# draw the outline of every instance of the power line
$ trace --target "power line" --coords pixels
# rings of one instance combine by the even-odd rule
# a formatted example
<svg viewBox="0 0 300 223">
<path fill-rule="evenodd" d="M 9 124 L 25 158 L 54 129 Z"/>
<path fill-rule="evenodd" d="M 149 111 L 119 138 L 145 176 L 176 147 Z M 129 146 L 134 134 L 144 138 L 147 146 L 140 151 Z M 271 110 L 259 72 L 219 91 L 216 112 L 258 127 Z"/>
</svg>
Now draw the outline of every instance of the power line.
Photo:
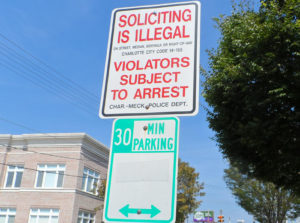
<svg viewBox="0 0 300 223">
<path fill-rule="evenodd" d="M 36 153 L 38 154 L 51 156 L 60 158 L 64 158 L 73 160 L 88 161 L 83 159 L 77 158 L 75 158 L 63 156 L 51 154 L 45 153 L 29 150 L 26 151 L 29 152 Z M 215 185 L 204 183 L 203 188 L 204 186 L 204 191 L 205 189 L 205 188 L 210 187 L 218 188 L 222 189 L 227 188 L 219 185 Z M 16 149 L 23 150 L 23 149 L 7 145 L 3 144 L 0 144 L 2 146 L 4 146 Z M 107 163 L 99 162 L 98 163 L 102 164 L 107 165 Z M 15 165 L 6 164 L 9 166 L 13 166 Z M 4 164 L 2 163 L 0 163 L 0 164 Z"/>
<path fill-rule="evenodd" d="M 0 120 L 25 129 L 36 132 L 40 133 L 47 137 L 52 138 L 57 138 L 57 136 L 46 133 L 41 133 L 41 131 L 28 127 L 24 125 L 7 119 L 1 116 L 0 115 Z M 70 159 L 83 161 L 87 161 L 88 160 L 77 158 L 75 158 L 63 156 L 46 153 L 39 152 L 30 150 L 26 150 L 29 152 L 35 153 L 43 155 L 53 156 L 54 157 Z M 0 144 L 1 145 L 6 147 L 10 147 L 16 149 L 23 150 L 23 149 L 16 147 L 11 146 L 6 144 Z M 108 164 L 103 162 L 102 162 L 93 158 L 89 158 L 101 164 L 106 165 Z"/>
<path fill-rule="evenodd" d="M 95 100 L 91 100 L 89 98 L 83 97 L 75 90 L 71 88 L 67 88 L 67 86 L 52 78 L 52 74 L 42 68 L 38 66 L 37 66 L 30 61 L 28 62 L 26 58 L 23 57 L 12 49 L 6 46 L 1 46 L 2 43 L 0 41 L 0 50 L 1 48 L 0 54 L 4 55 L 7 58 L 11 61 L 12 61 L 28 71 L 30 76 L 39 80 L 39 83 L 43 82 L 43 85 L 49 86 L 55 89 L 53 90 L 59 91 L 68 96 L 77 99 L 86 106 L 90 106 L 91 105 L 88 103 L 89 99 L 93 104 L 97 101 Z M 9 50 L 13 51 L 15 53 L 10 52 Z M 40 74 L 42 73 L 46 74 L 44 75 Z"/>
<path fill-rule="evenodd" d="M 16 126 L 18 126 L 25 129 L 39 133 L 52 138 L 57 138 L 57 135 L 54 135 L 50 133 L 44 133 L 40 130 L 32 128 L 29 127 L 23 124 L 19 123 L 16 122 L 3 117 L 3 116 L 0 115 L 0 120 Z M 103 146 L 105 146 L 104 144 Z"/>
<path fill-rule="evenodd" d="M 14 122 L 10 120 L 6 119 L 5 118 L 0 116 L 0 120 L 1 120 L 5 122 L 9 123 L 13 125 L 18 126 L 25 129 L 36 132 L 40 132 L 39 131 L 35 131 L 37 130 L 31 128 L 19 123 Z"/>
<path fill-rule="evenodd" d="M 10 64 L 11 63 L 2 59 L 5 63 L 0 63 L 9 70 L 18 74 L 27 80 L 55 95 L 59 97 L 67 100 L 79 108 L 93 115 L 87 107 L 90 106 L 86 100 L 93 100 L 97 99 L 97 96 L 93 95 L 89 92 L 83 89 L 73 81 L 59 73 L 53 68 L 48 65 L 41 60 L 34 56 L 26 50 L 17 44 L 0 33 L 0 37 L 1 37 L 38 62 L 55 72 L 56 79 L 52 79 L 48 76 L 39 74 L 40 70 L 41 72 L 52 75 L 47 71 L 41 67 L 25 57 L 20 54 L 13 49 L 0 42 L 2 51 L 1 53 L 22 67 L 23 71 L 20 72 L 20 68 Z M 9 123 L 33 131 L 37 131 L 33 129 L 26 126 L 6 119 L 0 116 L 0 120 L 5 121 Z M 74 158 L 33 151 L 27 151 L 40 154 L 68 159 L 74 159 Z M 71 101 L 72 97 L 76 97 L 79 98 L 84 105 Z M 24 75 L 24 68 L 26 72 L 30 71 L 29 75 Z M 69 86 L 69 92 L 65 91 L 65 86 Z M 62 81 L 65 85 L 61 88 L 61 83 L 56 80 Z M 78 97 L 79 92 L 84 92 L 85 96 L 80 95 L 80 93 Z M 97 160 L 94 160 L 99 163 L 105 164 Z M 61 91 L 57 93 L 57 87 Z M 35 73 L 35 77 L 30 74 Z M 78 86 L 75 89 L 74 85 Z M 52 86 L 55 84 L 56 88 Z M 80 160 L 86 161 L 82 159 L 76 159 Z"/>
<path fill-rule="evenodd" d="M 26 79 L 31 82 L 47 91 L 55 95 L 60 98 L 62 98 L 68 101 L 74 105 L 76 107 L 77 107 L 93 116 L 95 116 L 95 114 L 94 114 L 84 106 L 71 100 L 71 99 L 67 97 L 63 94 L 60 94 L 55 91 L 55 90 L 50 87 L 42 85 L 37 81 L 23 74 L 25 72 L 18 70 L 11 65 L 9 67 L 7 64 L 1 63 L 1 61 L 0 60 L 0 64 L 2 64 L 2 66 L 7 67 L 5 68 L 21 76 L 25 79 Z"/>
<path fill-rule="evenodd" d="M 3 49 L 10 54 L 11 54 L 19 59 L 19 60 L 27 62 L 25 63 L 30 66 L 38 69 L 46 74 L 50 75 L 49 79 L 50 78 L 51 78 L 56 82 L 62 81 L 64 87 L 68 87 L 73 91 L 77 93 L 79 93 L 77 88 L 73 88 L 75 87 L 71 85 L 60 79 L 52 73 L 41 67 L 40 65 L 36 64 L 29 59 L 20 54 L 10 47 L 1 42 L 0 43 L 2 46 L 1 48 Z M 89 94 L 87 95 L 81 95 L 85 98 L 88 98 L 93 101 L 98 101 L 98 98 L 94 97 L 96 96 L 92 96 Z M 57 79 L 53 79 L 54 76 Z"/>
<path fill-rule="evenodd" d="M 66 100 L 70 102 L 75 106 L 85 111 L 94 116 L 96 115 L 90 111 L 98 111 L 97 107 L 91 106 L 99 103 L 98 97 L 89 92 L 77 84 L 73 81 L 63 75 L 38 58 L 34 56 L 29 52 L 2 34 L 0 32 L 0 39 L 4 40 L 9 43 L 18 49 L 22 51 L 22 55 L 15 50 L 8 46 L 4 43 L 0 41 L 0 53 L 11 61 L 6 61 L 2 59 L 2 66 L 34 84 L 51 93 L 62 99 Z M 80 100 L 75 102 L 73 99 Z M 15 64 L 11 64 L 12 60 Z"/>
<path fill-rule="evenodd" d="M 69 174 L 63 173 L 58 173 L 60 172 L 56 173 L 54 174 L 56 174 L 64 176 L 74 177 L 84 179 L 89 178 L 87 177 L 76 175 Z M 25 167 L 22 168 L 28 170 L 38 172 L 53 173 L 53 171 L 41 170 L 31 168 Z M 18 165 L 7 164 L 0 162 L 0 165 L 7 166 L 18 167 Z M 104 177 L 102 180 L 106 180 Z"/>
<path fill-rule="evenodd" d="M 54 172 L 42 170 L 32 169 L 34 168 L 23 167 L 23 169 L 34 171 L 39 172 L 39 171 L 41 172 L 52 173 Z M 67 176 L 79 178 L 86 178 L 86 177 L 74 175 L 62 173 L 57 172 L 59 173 L 55 173 L 57 174 Z M 18 165 L 8 164 L 7 164 L 0 162 L 1 165 L 7 166 L 18 167 Z"/>
<path fill-rule="evenodd" d="M 46 155 L 54 157 L 63 158 L 67 159 L 83 161 L 87 161 L 87 159 L 75 158 L 58 155 L 51 154 L 47 153 L 37 152 L 38 151 L 27 150 L 27 152 L 38 153 L 36 154 Z M 33 131 L 38 132 L 41 132 L 37 130 L 30 128 L 22 124 L 18 123 L 15 122 L 4 118 L 0 116 L 0 120 L 4 121 L 17 126 Z M 208 187 L 212 187 L 223 188 L 223 187 L 219 185 L 215 185 L 204 183 L 204 189 Z M 21 148 L 15 147 L 5 144 L 0 144 L 2 146 L 8 147 L 16 149 L 22 150 L 25 151 Z M 53 137 L 55 138 L 56 136 L 49 134 L 45 133 L 41 133 L 44 134 L 44 135 L 49 137 Z M 109 163 L 106 163 L 90 158 L 91 159 L 98 162 L 98 163 L 106 165 Z M 4 164 L 2 163 L 0 163 L 0 164 Z"/>
<path fill-rule="evenodd" d="M 0 144 L 2 146 L 8 147 L 11 148 L 20 150 L 33 153 L 37 154 L 50 156 L 59 158 L 63 158 L 73 160 L 84 161 L 88 161 L 88 159 L 75 158 L 71 157 L 64 156 L 58 155 L 47 153 L 40 152 L 31 150 L 24 150 L 21 148 L 11 146 L 7 144 Z M 88 158 L 98 163 L 99 164 L 107 165 L 107 163 L 99 161 L 99 160 L 92 158 Z"/>
<path fill-rule="evenodd" d="M 35 60 L 46 67 L 51 70 L 57 75 L 63 79 L 63 81 L 66 81 L 65 84 L 71 85 L 72 82 L 73 86 L 76 86 L 78 90 L 82 92 L 88 96 L 92 96 L 98 99 L 98 96 L 94 94 L 83 88 L 75 82 L 70 79 L 58 71 L 54 68 L 47 64 L 43 61 L 37 57 L 35 56 L 27 50 L 26 50 L 19 45 L 15 42 L 10 39 L 4 35 L 5 34 L 0 33 L 0 37 L 4 39 L 19 49 L 24 53 L 28 55 Z"/>
<path fill-rule="evenodd" d="M 29 67 L 18 61 L 10 55 L 0 50 L 0 54 L 5 55 L 8 60 L 10 61 L 6 60 L 2 59 L 2 60 L 5 64 L 11 67 L 16 70 L 15 73 L 20 76 L 21 76 L 26 79 L 42 88 L 47 88 L 49 91 L 49 87 L 52 91 L 59 93 L 59 98 L 61 94 L 62 95 L 72 100 L 74 98 L 80 100 L 80 103 L 84 105 L 86 107 L 90 106 L 90 104 L 86 98 L 82 98 L 72 91 L 69 90 L 56 81 L 51 79 L 49 75 L 41 75 L 33 66 L 33 68 L 29 66 Z M 27 75 L 23 75 L 24 71 L 26 72 Z M 20 67 L 23 71 L 19 72 Z M 16 64 L 20 66 L 18 68 Z M 95 100 L 94 102 L 91 104 L 95 104 Z M 0 49 L 2 48 L 0 45 Z"/>
</svg>

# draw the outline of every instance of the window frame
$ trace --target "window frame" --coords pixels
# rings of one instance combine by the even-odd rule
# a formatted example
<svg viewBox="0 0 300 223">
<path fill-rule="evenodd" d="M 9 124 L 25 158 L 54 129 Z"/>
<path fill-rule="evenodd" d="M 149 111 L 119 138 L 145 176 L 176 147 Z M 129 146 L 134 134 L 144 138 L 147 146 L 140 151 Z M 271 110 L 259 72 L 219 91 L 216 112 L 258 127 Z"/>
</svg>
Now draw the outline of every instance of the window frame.
<svg viewBox="0 0 300 223">
<path fill-rule="evenodd" d="M 88 167 L 84 166 L 83 171 L 82 177 L 82 181 L 81 190 L 87 193 L 89 193 L 94 195 L 98 195 L 97 187 L 98 187 L 100 183 L 101 175 L 99 172 Z M 88 182 L 89 177 L 92 178 L 92 189 L 94 189 L 95 182 L 97 186 L 94 194 L 93 191 L 89 191 L 87 190 Z M 93 174 L 89 174 L 89 171 L 93 172 Z M 96 174 L 98 174 L 98 178 L 97 179 Z M 83 180 L 84 178 L 84 182 L 83 184 Z M 87 174 L 86 175 L 86 176 L 83 175 Z M 86 169 L 86 174 L 85 172 Z"/>
<path fill-rule="evenodd" d="M 59 208 L 39 208 L 34 207 L 30 208 L 30 209 L 28 221 L 28 223 L 30 223 L 32 218 L 32 216 L 36 216 L 37 217 L 36 220 L 37 223 L 41 215 L 42 216 L 46 216 L 50 217 L 48 219 L 48 223 L 51 223 L 52 219 L 53 221 L 52 217 L 57 217 L 57 222 L 59 222 L 59 215 L 60 211 Z M 41 210 L 49 210 L 49 214 L 47 215 L 43 213 L 41 213 Z M 33 213 L 32 214 L 33 210 L 33 209 L 37 209 L 37 214 Z M 57 212 L 57 214 L 55 213 L 54 212 L 55 209 Z"/>
<path fill-rule="evenodd" d="M 39 163 L 41 164 L 37 164 L 37 169 L 35 181 L 34 187 L 38 189 L 59 189 L 63 188 L 65 171 L 66 169 L 66 165 L 61 163 L 54 163 L 56 164 L 48 163 Z M 55 184 L 56 186 L 50 187 L 46 187 L 45 184 L 46 174 L 55 171 Z M 38 184 L 39 174 L 41 172 L 42 172 L 43 172 L 42 181 L 41 186 L 36 185 Z M 62 182 L 61 186 L 58 186 L 57 187 L 59 175 L 63 175 Z M 56 165 L 55 169 L 52 169 L 47 166 L 54 166 L 52 165 Z M 58 173 L 62 170 L 63 174 Z M 45 167 L 40 167 L 43 166 Z M 62 166 L 64 167 L 59 167 Z"/>
<path fill-rule="evenodd" d="M 91 223 L 95 223 L 96 221 L 96 213 L 94 212 L 83 210 L 79 210 L 78 212 L 77 223 L 83 223 L 83 220 L 88 220 L 89 223 L 92 221 L 94 221 Z M 84 214 L 87 214 L 88 216 L 89 217 L 85 217 Z M 94 217 L 91 217 L 92 216 Z"/>
<path fill-rule="evenodd" d="M 5 216 L 5 220 L 4 218 L 5 222 L 3 223 L 8 223 L 9 217 L 10 216 L 14 216 L 14 222 L 15 220 L 16 212 L 16 208 L 6 207 L 0 207 L 0 217 L 1 215 Z M 1 209 L 5 209 L 4 210 L 6 209 L 5 214 L 4 212 L 2 213 Z"/>
<path fill-rule="evenodd" d="M 20 188 L 21 186 L 22 181 L 24 170 L 24 165 L 22 164 L 8 164 L 6 171 L 5 181 L 4 184 L 4 188 L 13 188 L 11 189 Z M 7 185 L 9 172 L 13 172 L 12 186 L 8 187 Z M 17 176 L 18 175 L 16 174 L 21 172 L 22 174 L 21 179 L 20 186 L 18 187 L 15 186 Z M 10 168 L 13 168 L 11 171 Z"/>
</svg>

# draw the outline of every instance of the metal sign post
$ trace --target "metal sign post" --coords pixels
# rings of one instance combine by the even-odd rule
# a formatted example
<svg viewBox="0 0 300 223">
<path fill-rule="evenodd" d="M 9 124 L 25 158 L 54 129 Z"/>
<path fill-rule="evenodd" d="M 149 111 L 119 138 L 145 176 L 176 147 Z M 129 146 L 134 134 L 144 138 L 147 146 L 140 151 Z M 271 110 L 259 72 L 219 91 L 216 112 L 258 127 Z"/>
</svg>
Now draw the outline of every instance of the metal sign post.
<svg viewBox="0 0 300 223">
<path fill-rule="evenodd" d="M 176 203 L 177 181 L 178 143 L 179 120 L 176 118 L 150 118 L 146 119 L 119 119 L 114 122 L 107 185 L 104 206 L 104 222 L 155 222 L 164 223 L 175 222 Z"/>
</svg>

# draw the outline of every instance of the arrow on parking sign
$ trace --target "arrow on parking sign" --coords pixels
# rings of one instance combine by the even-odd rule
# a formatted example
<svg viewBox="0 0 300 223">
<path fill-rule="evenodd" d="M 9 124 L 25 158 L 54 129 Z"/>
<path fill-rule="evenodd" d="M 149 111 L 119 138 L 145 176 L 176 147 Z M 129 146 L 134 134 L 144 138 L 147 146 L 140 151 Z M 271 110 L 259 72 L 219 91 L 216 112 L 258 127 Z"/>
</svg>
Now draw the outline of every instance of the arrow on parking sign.
<svg viewBox="0 0 300 223">
<path fill-rule="evenodd" d="M 155 216 L 161 212 L 160 210 L 153 205 L 151 205 L 151 209 L 143 209 L 133 208 L 129 208 L 129 204 L 126 205 L 122 208 L 119 210 L 124 216 L 128 217 L 128 214 L 150 214 L 150 216 L 151 218 Z"/>
</svg>

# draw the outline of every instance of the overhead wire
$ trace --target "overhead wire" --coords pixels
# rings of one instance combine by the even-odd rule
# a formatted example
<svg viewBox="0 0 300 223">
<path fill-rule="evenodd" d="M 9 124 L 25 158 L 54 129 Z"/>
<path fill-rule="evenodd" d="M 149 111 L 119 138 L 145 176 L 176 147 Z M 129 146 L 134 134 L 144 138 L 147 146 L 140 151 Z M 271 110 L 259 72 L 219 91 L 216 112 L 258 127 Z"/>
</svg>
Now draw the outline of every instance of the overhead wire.
<svg viewBox="0 0 300 223">
<path fill-rule="evenodd" d="M 80 105 L 81 109 L 87 110 L 90 112 L 89 110 L 96 110 L 96 107 L 92 107 L 85 99 L 81 99 L 75 96 L 72 93 L 68 92 L 61 87 L 56 85 L 49 84 L 50 81 L 43 77 L 38 74 L 38 79 L 37 77 L 32 75 L 32 73 L 37 72 L 35 71 L 27 67 L 26 67 L 22 64 L 18 64 L 19 66 L 18 68 L 15 63 L 19 63 L 13 59 L 9 57 L 9 60 L 0 59 L 2 66 L 10 70 L 19 76 L 20 76 L 36 85 L 49 92 L 56 95 L 58 97 L 66 100 L 73 104 L 73 105 L 77 107 Z M 0 51 L 0 55 L 4 53 Z M 74 100 L 79 99 L 80 101 L 76 101 Z M 96 114 L 90 113 L 94 116 Z M 93 104 L 97 104 L 95 103 L 90 103 Z"/>
<path fill-rule="evenodd" d="M 30 131 L 36 132 L 36 129 L 31 128 L 19 123 L 9 120 L 1 116 L 0 115 L 0 120 L 16 126 L 18 126 L 22 128 L 26 129 Z"/>
<path fill-rule="evenodd" d="M 2 49 L 1 54 L 23 68 L 23 70 L 13 64 L 9 61 L 5 60 L 0 60 L 0 64 L 9 70 L 15 73 L 34 84 L 53 94 L 70 102 L 74 105 L 83 110 L 93 115 L 88 108 L 89 104 L 88 102 L 95 102 L 99 99 L 95 95 L 85 90 L 80 86 L 70 79 L 66 77 L 44 62 L 17 44 L 13 41 L 9 39 L 0 32 L 0 37 L 4 39 L 35 60 L 54 72 L 56 74 L 51 73 L 47 71 L 42 67 L 33 62 L 29 59 L 23 56 L 10 47 L 6 45 L 0 41 L 0 49 Z M 33 129 L 22 124 L 17 123 L 7 119 L 0 117 L 0 120 L 5 121 L 11 124 L 33 131 L 40 132 Z M 68 159 L 73 159 L 75 158 L 69 157 L 56 155 L 47 153 L 43 153 L 35 151 L 27 151 L 40 154 Z M 76 102 L 72 100 L 75 96 L 80 99 L 80 103 Z M 107 163 L 104 163 L 97 160 L 91 159 L 103 164 L 107 166 Z M 58 81 L 62 81 L 64 85 L 63 87 Z M 68 87 L 69 92 L 67 92 L 65 86 L 69 86 Z M 41 133 L 48 136 L 53 137 L 52 135 Z M 41 72 L 48 75 L 42 75 L 38 72 Z M 79 92 L 84 93 L 84 96 L 80 95 Z M 54 75 L 57 79 L 51 79 Z M 87 161 L 82 159 L 75 159 L 78 160 Z M 35 76 L 30 74 L 35 73 Z M 20 148 L 15 147 L 16 150 Z M 6 145 L 2 144 L 4 146 L 10 146 Z"/>
<path fill-rule="evenodd" d="M 28 152 L 38 154 L 50 156 L 54 157 L 67 159 L 74 160 L 83 161 L 87 161 L 92 160 L 98 163 L 98 164 L 102 164 L 106 166 L 109 164 L 107 162 L 103 162 L 93 158 L 85 159 L 69 157 L 65 156 L 57 155 L 49 153 L 40 152 L 32 150 L 24 150 L 21 148 L 11 146 L 7 144 L 0 144 L 0 146 L 8 147 L 11 148 L 21 150 L 25 152 Z"/>
<path fill-rule="evenodd" d="M 62 99 L 66 100 L 72 104 L 76 107 L 90 114 L 91 115 L 95 116 L 89 109 L 82 105 L 70 99 L 64 95 L 62 94 L 60 94 L 53 89 L 51 87 L 42 85 L 36 80 L 26 75 L 24 75 L 24 72 L 19 70 L 13 66 L 8 63 L 2 63 L 0 58 L 0 65 L 1 65 L 7 69 L 17 74 L 27 80 L 42 88 L 50 93 L 51 93 Z M 26 71 L 25 73 L 27 73 Z"/>
<path fill-rule="evenodd" d="M 54 68 L 49 65 L 37 57 L 35 56 L 27 50 L 26 50 L 15 42 L 10 39 L 4 35 L 5 34 L 0 33 L 0 37 L 8 42 L 13 45 L 24 53 L 26 54 L 38 62 L 46 67 L 51 70 L 63 80 L 66 85 L 70 85 L 74 87 L 76 86 L 76 88 L 79 92 L 80 91 L 90 97 L 91 96 L 95 98 L 96 99 L 98 99 L 98 96 L 87 90 L 83 88 L 75 82 L 58 71 Z M 72 83 L 73 85 L 70 84 Z"/>
<path fill-rule="evenodd" d="M 78 158 L 71 157 L 53 154 L 41 152 L 30 150 L 26 150 L 26 152 L 49 156 L 54 157 L 72 160 L 83 161 L 87 161 L 91 160 L 94 161 L 99 164 L 106 166 L 108 165 L 108 162 L 104 162 L 97 160 L 99 159 L 92 158 L 90 157 L 86 159 Z M 9 123 L 20 127 L 25 128 L 32 131 L 36 131 L 36 130 L 19 123 L 6 119 L 0 116 L 0 120 L 4 121 Z M 22 148 L 20 148 L 6 144 L 0 144 L 0 146 L 7 147 L 24 151 Z M 86 177 L 73 175 L 67 174 L 60 174 L 62 175 L 75 177 L 84 178 L 88 178 Z M 40 133 L 48 137 L 55 138 L 56 136 L 50 134 L 44 133 Z M 10 166 L 17 166 L 12 164 L 7 164 L 0 162 L 1 165 Z M 24 169 L 35 171 L 42 171 L 40 170 L 29 168 L 25 168 L 24 166 Z M 44 171 L 42 172 L 46 172 L 48 171 Z"/>
<path fill-rule="evenodd" d="M 52 154 L 40 152 L 35 151 L 31 150 L 25 150 L 28 152 L 44 155 L 55 157 L 68 159 L 72 160 L 87 161 L 88 159 L 75 158 L 71 157 L 64 156 Z M 39 132 L 38 130 L 34 129 L 31 128 L 19 123 L 6 119 L 5 118 L 0 116 L 0 120 L 4 121 L 11 124 L 18 126 L 22 128 L 27 129 L 31 131 Z M 204 188 L 211 187 L 223 188 L 223 187 L 219 185 L 215 185 L 204 183 Z M 9 144 L 0 144 L 0 146 L 3 146 L 12 148 L 25 151 L 22 148 L 20 148 L 8 145 Z M 92 158 L 88 158 L 106 166 L 108 165 L 108 162 L 103 162 L 96 160 Z M 40 133 L 45 135 L 52 138 L 57 136 L 55 136 L 47 133 Z M 11 166 L 13 165 L 7 164 L 7 166 Z M 0 164 L 4 164 L 2 163 L 0 163 Z"/>
<path fill-rule="evenodd" d="M 2 59 L 1 65 L 12 72 L 32 83 L 62 99 L 66 100 L 75 106 L 94 116 L 96 112 L 92 113 L 91 111 L 98 111 L 97 107 L 91 106 L 98 104 L 98 97 L 92 93 L 86 90 L 80 86 L 70 79 L 66 77 L 50 66 L 38 58 L 34 56 L 29 52 L 2 34 L 0 32 L 0 39 L 2 38 L 17 48 L 30 57 L 30 59 L 22 55 L 1 41 L 0 42 L 0 53 L 10 60 L 9 61 Z M 13 60 L 13 64 L 11 63 Z M 44 69 L 47 68 L 48 70 Z"/>
<path fill-rule="evenodd" d="M 59 172 L 55 174 L 61 175 L 79 178 L 87 178 L 82 176 L 69 174 L 61 173 L 60 174 Z M 35 169 L 26 167 L 23 167 L 23 169 L 34 171 L 39 172 L 39 171 L 41 172 L 52 173 L 54 172 L 48 171 Z M 15 167 L 19 167 L 20 165 L 7 164 L 5 163 L 0 162 L 0 165 L 9 166 Z"/>
<path fill-rule="evenodd" d="M 56 174 L 64 176 L 66 176 L 78 178 L 85 179 L 90 177 L 86 177 L 77 175 L 68 174 L 64 173 L 58 173 L 60 172 L 56 173 L 54 174 Z M 38 172 L 53 173 L 53 171 L 42 170 L 34 169 L 35 168 L 22 167 L 23 169 L 33 171 Z M 0 165 L 6 166 L 19 167 L 20 165 L 7 164 L 5 163 L 0 162 Z M 106 178 L 102 178 L 101 180 L 106 180 Z"/>
<path fill-rule="evenodd" d="M 3 121 L 4 121 L 13 125 L 18 126 L 25 129 L 32 131 L 37 132 L 44 135 L 45 136 L 51 138 L 57 138 L 57 135 L 55 135 L 47 133 L 41 133 L 41 131 L 28 127 L 24 125 L 7 119 L 1 116 L 0 115 L 0 120 Z M 30 150 L 26 150 L 27 152 L 38 153 L 36 154 L 46 155 L 59 158 L 62 158 L 74 160 L 87 161 L 88 159 L 75 158 L 71 157 L 64 156 L 52 154 L 46 153 Z M 107 166 L 108 164 L 107 162 L 103 162 L 98 160 L 91 157 L 89 157 L 89 159 L 94 161 L 100 164 Z M 0 144 L 1 145 L 6 147 L 10 147 L 16 149 L 22 150 L 25 151 L 22 148 L 14 147 L 7 144 Z"/>
<path fill-rule="evenodd" d="M 55 89 L 61 92 L 69 97 L 80 100 L 80 102 L 86 105 L 86 106 L 90 106 L 89 102 L 93 102 L 90 104 L 95 104 L 96 100 L 89 100 L 89 99 L 78 94 L 78 91 L 74 91 L 73 89 L 69 89 L 64 85 L 63 85 L 56 80 L 52 78 L 51 73 L 37 66 L 35 68 L 35 64 L 32 64 L 31 61 L 27 61 L 27 60 L 28 59 L 23 57 L 12 49 L 4 45 L 4 47 L 3 48 L 3 44 L 0 40 L 0 54 L 4 55 L 7 58 L 28 71 L 30 76 L 36 78 L 40 81 L 41 81 L 43 85 L 50 86 Z"/>
</svg>

